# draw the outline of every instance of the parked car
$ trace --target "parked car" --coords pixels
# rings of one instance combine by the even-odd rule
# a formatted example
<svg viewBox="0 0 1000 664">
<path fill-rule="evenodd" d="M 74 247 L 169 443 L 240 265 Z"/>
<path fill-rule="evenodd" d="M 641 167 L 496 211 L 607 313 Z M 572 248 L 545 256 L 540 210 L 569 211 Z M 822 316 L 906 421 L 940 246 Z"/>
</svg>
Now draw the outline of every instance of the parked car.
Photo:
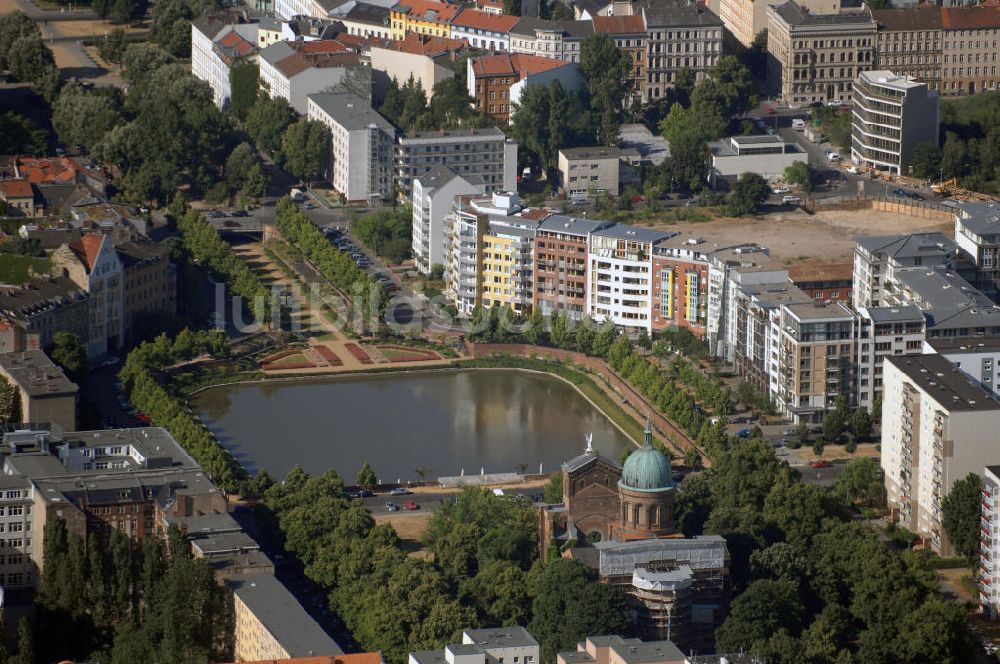
<svg viewBox="0 0 1000 664">
<path fill-rule="evenodd" d="M 792 123 L 792 129 L 799 131 L 804 131 L 805 127 L 805 121 L 800 118 L 793 118 Z"/>
<path fill-rule="evenodd" d="M 799 205 L 802 201 L 800 197 L 793 195 L 786 195 L 782 197 L 782 203 L 784 204 Z"/>
<path fill-rule="evenodd" d="M 310 210 L 315 208 L 314 204 L 310 202 L 306 202 L 304 205 L 304 209 Z"/>
<path fill-rule="evenodd" d="M 688 207 L 694 207 L 699 205 L 699 202 L 697 198 L 691 198 L 686 201 L 685 206 Z"/>
<path fill-rule="evenodd" d="M 213 210 L 209 212 L 207 216 L 210 218 L 221 218 L 227 216 L 224 212 L 216 210 Z"/>
<path fill-rule="evenodd" d="M 817 469 L 826 468 L 830 467 L 830 462 L 825 459 L 819 459 L 810 463 L 810 467 Z"/>
<path fill-rule="evenodd" d="M 798 431 L 798 430 L 794 428 L 790 428 L 782 431 L 782 435 L 786 436 L 790 436 L 797 435 Z"/>
<path fill-rule="evenodd" d="M 366 497 L 370 497 L 374 495 L 371 491 L 365 489 L 361 489 L 353 493 L 349 497 L 362 499 Z"/>
<path fill-rule="evenodd" d="M 248 212 L 244 210 L 239 210 L 232 212 L 231 216 L 241 218 L 250 216 Z"/>
<path fill-rule="evenodd" d="M 388 512 L 394 512 L 399 510 L 398 506 L 394 503 L 390 501 L 391 502 L 386 502 L 385 506 Z"/>
<path fill-rule="evenodd" d="M 737 437 L 745 439 L 749 437 L 751 433 L 751 429 L 747 428 L 744 428 L 733 434 Z"/>
<path fill-rule="evenodd" d="M 412 491 L 407 488 L 403 487 L 398 487 L 393 489 L 389 492 L 391 496 L 411 495 Z"/>
<path fill-rule="evenodd" d="M 418 504 L 412 500 L 410 500 L 405 502 L 404 506 L 406 510 L 417 510 L 420 508 Z"/>
<path fill-rule="evenodd" d="M 771 188 L 772 194 L 778 195 L 787 194 L 791 191 L 788 187 L 782 186 L 777 187 Z"/>
<path fill-rule="evenodd" d="M 769 106 L 765 108 L 765 110 L 767 114 L 775 114 L 776 112 L 774 108 Z"/>
<path fill-rule="evenodd" d="M 896 197 L 904 198 L 907 196 L 905 191 L 900 188 L 897 187 L 892 190 L 892 195 Z"/>
</svg>

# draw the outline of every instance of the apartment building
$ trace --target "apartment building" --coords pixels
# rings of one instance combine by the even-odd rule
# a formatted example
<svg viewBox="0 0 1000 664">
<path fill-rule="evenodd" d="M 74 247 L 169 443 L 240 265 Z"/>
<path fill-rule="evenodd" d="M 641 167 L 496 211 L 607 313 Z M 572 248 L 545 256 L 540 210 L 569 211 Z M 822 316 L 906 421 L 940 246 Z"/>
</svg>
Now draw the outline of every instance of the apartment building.
<svg viewBox="0 0 1000 664">
<path fill-rule="evenodd" d="M 621 225 L 594 231 L 589 237 L 588 266 L 587 314 L 597 322 L 608 320 L 628 330 L 644 330 L 648 333 L 652 333 L 653 288 L 652 279 L 652 252 L 655 244 L 669 237 L 673 234 L 648 229 Z"/>
<path fill-rule="evenodd" d="M 779 358 L 780 376 L 777 402 L 779 409 L 795 423 L 821 421 L 827 410 L 833 408 L 838 397 L 844 397 L 851 406 L 855 400 L 855 315 L 847 306 L 839 302 L 828 305 L 820 302 L 806 304 L 790 304 L 782 307 L 781 313 Z"/>
<path fill-rule="evenodd" d="M 466 46 L 463 40 L 408 33 L 401 39 L 372 44 L 368 50 L 370 65 L 374 72 L 374 76 L 384 84 L 386 90 L 393 79 L 400 85 L 404 85 L 412 78 L 424 91 L 429 102 L 433 99 L 435 87 L 440 83 L 455 78 L 455 61 Z"/>
<path fill-rule="evenodd" d="M 505 307 L 517 314 L 525 317 L 530 315 L 534 289 L 534 253 L 535 235 L 539 222 L 529 217 L 509 218 L 490 217 L 487 232 L 480 237 L 479 255 L 479 300 L 484 308 Z"/>
<path fill-rule="evenodd" d="M 441 664 L 445 661 L 449 664 L 489 664 L 502 662 L 506 664 L 540 664 L 540 648 L 538 643 L 530 633 L 522 627 L 516 626 L 464 630 L 462 634 L 462 644 L 447 644 L 443 650 L 409 652 L 408 664 Z"/>
<path fill-rule="evenodd" d="M 4 216 L 11 217 L 21 216 L 26 217 L 43 216 L 45 206 L 37 204 L 34 189 L 30 181 L 22 179 L 11 179 L 9 180 L 0 180 L 0 199 L 4 204 Z"/>
<path fill-rule="evenodd" d="M 853 83 L 859 72 L 873 67 L 875 50 L 876 24 L 867 8 L 827 15 L 816 15 L 790 0 L 782 4 L 768 8 L 768 60 L 767 75 L 769 86 L 776 91 L 784 102 L 792 106 L 803 106 L 814 102 L 829 103 L 850 103 L 852 99 Z"/>
<path fill-rule="evenodd" d="M 917 234 L 882 236 L 865 236 L 858 238 L 854 253 L 854 265 L 852 307 L 856 310 L 865 307 L 878 307 L 887 304 L 883 289 L 893 281 L 895 270 L 911 267 L 924 267 L 936 269 L 955 269 L 959 245 L 941 233 L 923 233 Z"/>
<path fill-rule="evenodd" d="M 729 330 L 731 326 L 733 311 L 730 303 L 734 295 L 734 286 L 731 276 L 737 272 L 758 270 L 773 262 L 768 255 L 767 249 L 756 245 L 744 245 L 715 250 L 709 256 L 707 319 L 705 335 L 709 348 L 709 352 L 718 357 L 724 357 L 731 362 L 731 345 L 729 341 Z"/>
<path fill-rule="evenodd" d="M 991 433 L 997 420 L 1000 403 L 995 396 L 938 354 L 886 358 L 884 365 L 885 388 L 883 393 L 881 466 L 884 474 L 888 505 L 895 520 L 919 535 L 940 555 L 950 555 L 953 551 L 941 527 L 941 503 L 956 481 L 973 472 L 982 475 L 984 467 L 995 464 L 998 454 Z"/>
<path fill-rule="evenodd" d="M 580 49 L 584 39 L 594 33 L 593 21 L 582 20 L 568 21 L 552 21 L 536 18 L 522 17 L 510 31 L 510 52 L 568 61 L 576 63 L 580 62 Z"/>
<path fill-rule="evenodd" d="M 607 193 L 617 197 L 627 185 L 639 185 L 638 163 L 641 159 L 638 151 L 631 148 L 593 146 L 589 147 L 563 148 L 558 151 L 558 185 L 568 198 L 575 200 L 585 199 L 593 195 Z"/>
<path fill-rule="evenodd" d="M 392 176 L 392 161 L 395 130 L 391 123 L 373 110 L 368 100 L 350 92 L 328 92 L 308 95 L 307 100 L 307 118 L 321 122 L 330 129 L 330 178 L 333 188 L 352 202 L 374 205 L 391 198 L 393 185 Z"/>
<path fill-rule="evenodd" d="M 923 344 L 923 352 L 939 354 L 985 388 L 1000 396 L 1000 338 L 991 336 L 974 338 L 937 338 L 925 340 Z"/>
<path fill-rule="evenodd" d="M 53 272 L 69 277 L 76 285 L 88 292 L 89 320 L 87 335 L 82 338 L 86 344 L 89 357 L 98 357 L 121 348 L 125 340 L 124 315 L 124 265 L 109 236 L 93 233 L 84 235 L 78 240 L 55 250 L 50 256 Z"/>
<path fill-rule="evenodd" d="M 496 53 L 505 53 L 510 51 L 510 30 L 519 22 L 519 17 L 492 13 L 468 8 L 464 8 L 451 22 L 451 38 L 464 40 L 470 47 Z"/>
<path fill-rule="evenodd" d="M 164 246 L 145 238 L 141 238 L 117 244 L 115 249 L 123 266 L 124 287 L 123 306 L 125 335 L 127 339 L 133 339 L 137 322 L 141 322 L 143 315 L 156 313 L 171 316 L 175 314 L 177 297 L 176 268 L 170 259 L 170 250 Z"/>
<path fill-rule="evenodd" d="M 637 638 L 625 638 L 615 635 L 608 636 L 588 636 L 586 640 L 577 644 L 577 650 L 557 653 L 556 664 L 687 664 L 687 659 L 681 650 L 671 641 L 643 641 Z"/>
<path fill-rule="evenodd" d="M 191 71 L 194 76 L 208 83 L 212 89 L 214 102 L 221 109 L 227 109 L 231 96 L 230 71 L 233 65 L 245 59 L 251 61 L 255 59 L 259 40 L 257 23 L 235 23 L 227 25 L 224 20 L 234 18 L 229 15 L 215 16 L 206 13 L 191 22 Z"/>
<path fill-rule="evenodd" d="M 516 53 L 484 56 L 468 59 L 467 88 L 476 110 L 489 116 L 502 126 L 510 123 L 513 112 L 527 86 L 536 84 L 545 87 L 558 80 L 567 92 L 575 93 L 582 85 L 578 64 L 562 60 Z"/>
<path fill-rule="evenodd" d="M 801 290 L 817 300 L 824 301 L 843 301 L 849 303 L 852 297 L 853 279 L 853 262 L 821 265 L 802 265 L 790 267 L 788 271 L 790 282 Z"/>
<path fill-rule="evenodd" d="M 1000 615 L 1000 581 L 997 577 L 1000 572 L 1000 516 L 1000 466 L 990 465 L 984 468 L 981 500 L 980 529 L 980 559 L 978 563 L 979 573 L 975 575 L 978 579 L 979 602 L 985 616 L 995 621 Z"/>
<path fill-rule="evenodd" d="M 897 76 L 890 71 L 878 70 L 860 73 L 853 86 L 853 99 L 851 145 L 852 160 L 857 165 L 904 176 L 910 172 L 909 165 L 916 148 L 920 143 L 938 144 L 939 113 L 939 95 L 913 78 Z"/>
<path fill-rule="evenodd" d="M 955 214 L 955 240 L 959 248 L 974 261 L 976 269 L 975 285 L 995 301 L 1000 293 L 1000 209 L 992 204 L 965 204 Z"/>
<path fill-rule="evenodd" d="M 335 19 L 343 24 L 348 34 L 360 37 L 387 40 L 392 38 L 390 11 L 388 7 L 360 2 L 354 2 L 350 9 L 345 13 L 336 15 Z"/>
<path fill-rule="evenodd" d="M 915 304 L 924 312 L 927 323 L 927 339 L 943 337 L 978 337 L 1000 335 L 1000 307 L 954 271 L 919 268 L 906 268 L 897 270 L 885 298 L 889 306 Z"/>
<path fill-rule="evenodd" d="M 593 21 L 595 33 L 608 35 L 619 49 L 627 55 L 630 62 L 630 72 L 629 77 L 631 84 L 630 88 L 633 101 L 640 103 L 646 98 L 647 76 L 646 77 L 648 35 L 643 15 L 637 13 L 624 15 L 594 16 Z"/>
<path fill-rule="evenodd" d="M 40 422 L 52 423 L 66 430 L 76 429 L 76 398 L 79 387 L 68 379 L 62 370 L 40 349 L 29 349 L 22 351 L 0 353 L 0 375 L 7 379 L 17 391 L 19 397 L 21 422 Z"/>
<path fill-rule="evenodd" d="M 45 281 L 32 282 L 25 288 L 12 286 L 0 287 L 0 313 L 5 327 L 14 328 L 20 331 L 19 337 L 37 339 L 37 346 L 45 347 L 52 343 L 54 334 L 59 331 L 67 331 L 76 335 L 82 340 L 87 340 L 89 331 L 89 293 L 68 277 L 55 277 Z M 21 343 L 9 350 L 23 350 Z"/>
<path fill-rule="evenodd" d="M 42 532 L 33 530 L 32 508 L 35 498 L 35 488 L 27 478 L 16 476 L 0 475 L 0 592 L 18 589 L 30 589 L 36 585 L 38 569 L 31 557 L 32 538 L 41 539 Z"/>
<path fill-rule="evenodd" d="M 362 64 L 360 55 L 350 51 L 338 40 L 316 40 L 315 41 L 277 42 L 260 51 L 258 59 L 261 89 L 272 99 L 282 96 L 300 115 L 308 115 L 307 96 L 321 92 L 342 91 L 351 92 L 371 102 L 371 69 Z"/>
<path fill-rule="evenodd" d="M 923 4 L 903 9 L 884 9 L 871 12 L 878 27 L 876 44 L 874 68 L 889 70 L 900 76 L 914 78 L 926 84 L 931 91 L 938 91 L 940 87 L 944 43 L 940 9 Z"/>
<path fill-rule="evenodd" d="M 701 239 L 686 237 L 677 234 L 654 245 L 652 258 L 653 296 L 652 327 L 655 332 L 670 327 L 684 327 L 700 338 L 704 338 L 707 319 L 708 281 L 709 266 L 708 255 L 711 251 Z"/>
<path fill-rule="evenodd" d="M 451 38 L 451 23 L 462 10 L 461 5 L 433 0 L 405 0 L 390 8 L 390 28 L 393 39 L 403 39 L 408 32 L 431 36 Z"/>
<path fill-rule="evenodd" d="M 687 4 L 652 4 L 643 8 L 641 14 L 646 27 L 648 56 L 645 102 L 662 100 L 675 83 L 680 72 L 685 69 L 692 70 L 699 81 L 706 77 L 722 53 L 723 24 L 717 15 L 700 3 Z"/>
<path fill-rule="evenodd" d="M 718 14 L 735 42 L 735 49 L 750 49 L 758 35 L 767 29 L 767 8 L 779 4 L 782 0 L 720 0 Z M 826 15 L 837 14 L 840 10 L 840 0 L 802 0 L 798 3 L 813 15 Z"/>
<path fill-rule="evenodd" d="M 408 200 L 412 194 L 412 180 L 439 166 L 446 166 L 460 176 L 474 175 L 482 178 L 486 192 L 516 191 L 517 142 L 508 137 L 498 128 L 482 129 L 457 129 L 417 132 L 399 136 L 395 148 L 395 178 L 401 199 Z"/>
<path fill-rule="evenodd" d="M 344 654 L 341 649 L 306 612 L 291 592 L 272 575 L 235 576 L 226 580 L 226 585 L 232 591 L 234 631 L 233 655 L 236 662 L 270 661 L 310 656 L 334 656 Z"/>
<path fill-rule="evenodd" d="M 973 94 L 987 90 L 996 90 L 1000 85 L 1000 73 L 998 69 L 998 41 L 1000 37 L 1000 7 L 986 3 L 980 6 L 948 7 L 940 9 L 943 34 L 943 61 L 940 92 L 944 95 L 956 95 Z"/>
<path fill-rule="evenodd" d="M 548 317 L 557 311 L 575 321 L 582 320 L 586 312 L 588 239 L 593 232 L 609 227 L 613 223 L 567 217 L 563 215 L 551 215 L 542 221 L 536 230 L 534 254 L 534 290 L 533 309 Z"/>
<path fill-rule="evenodd" d="M 445 265 L 445 234 L 446 216 L 452 212 L 455 199 L 459 196 L 471 196 L 485 193 L 482 179 L 476 175 L 459 176 L 445 166 L 434 169 L 413 181 L 412 209 L 413 213 L 412 250 L 417 269 L 424 274 L 429 274 L 435 265 Z"/>
<path fill-rule="evenodd" d="M 884 385 L 883 364 L 886 357 L 923 354 L 926 323 L 923 312 L 915 304 L 896 307 L 862 307 L 858 312 L 857 335 L 857 406 L 871 411 L 881 398 Z"/>
</svg>

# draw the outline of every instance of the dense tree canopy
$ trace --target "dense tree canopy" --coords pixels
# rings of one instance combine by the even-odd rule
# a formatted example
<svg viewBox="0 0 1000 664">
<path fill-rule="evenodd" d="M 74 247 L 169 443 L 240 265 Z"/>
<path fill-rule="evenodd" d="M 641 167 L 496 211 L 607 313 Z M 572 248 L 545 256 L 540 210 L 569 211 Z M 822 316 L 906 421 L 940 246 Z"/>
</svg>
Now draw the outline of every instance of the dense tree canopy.
<svg viewBox="0 0 1000 664">
<path fill-rule="evenodd" d="M 240 59 L 230 69 L 230 85 L 231 89 L 230 110 L 239 121 L 245 121 L 260 95 L 259 78 L 259 65 L 252 59 Z"/>
<path fill-rule="evenodd" d="M 39 156 L 45 154 L 48 149 L 48 132 L 35 126 L 30 120 L 21 115 L 10 111 L 0 113 L 0 154 L 26 154 Z"/>
<path fill-rule="evenodd" d="M 746 172 L 741 174 L 733 190 L 732 198 L 728 206 L 727 212 L 732 216 L 742 216 L 756 213 L 761 203 L 765 201 L 770 193 L 770 188 L 766 180 L 757 173 Z"/>
<path fill-rule="evenodd" d="M 363 243 L 379 255 L 394 263 L 401 262 L 410 256 L 412 241 L 412 209 L 408 206 L 403 206 L 397 209 L 379 209 L 362 216 L 353 223 L 352 231 Z"/>
<path fill-rule="evenodd" d="M 982 478 L 975 473 L 969 473 L 966 477 L 955 482 L 941 504 L 942 518 L 942 527 L 957 554 L 971 560 L 975 560 L 979 552 L 980 508 L 982 485 Z"/>
<path fill-rule="evenodd" d="M 539 166 L 544 170 L 553 167 L 557 164 L 557 154 L 559 149 L 578 145 L 581 139 L 577 137 L 578 126 L 574 119 L 576 102 L 559 81 L 555 80 L 546 87 L 538 85 L 529 86 L 523 91 L 519 103 L 511 105 L 514 113 L 511 129 L 512 136 L 517 139 L 522 150 L 527 153 L 530 164 Z"/>
<path fill-rule="evenodd" d="M 80 383 L 85 379 L 88 369 L 88 363 L 86 349 L 80 338 L 71 332 L 59 331 L 54 334 L 51 347 L 48 352 L 51 359 L 64 370 L 69 378 L 75 382 Z"/>
<path fill-rule="evenodd" d="M 124 121 L 123 112 L 123 99 L 120 92 L 114 88 L 97 88 L 91 93 L 78 84 L 72 83 L 63 87 L 53 106 L 52 123 L 61 141 L 68 145 L 79 145 L 91 153 L 95 152 L 109 132 Z"/>
<path fill-rule="evenodd" d="M 286 170 L 301 180 L 309 180 L 321 173 L 326 166 L 329 156 L 329 144 L 330 136 L 329 129 L 321 122 L 308 120 L 303 118 L 287 127 L 282 137 L 281 148 Z"/>
<path fill-rule="evenodd" d="M 631 64 L 628 53 L 618 48 L 610 37 L 604 33 L 595 33 L 585 38 L 580 47 L 580 69 L 582 74 L 589 103 L 585 104 L 593 116 L 590 122 L 591 133 L 599 144 L 608 145 L 615 145 L 625 109 L 631 98 Z"/>
<path fill-rule="evenodd" d="M 283 97 L 271 98 L 265 95 L 260 95 L 248 113 L 245 125 L 246 132 L 254 142 L 258 149 L 265 152 L 276 159 L 280 158 L 280 154 L 282 137 L 290 124 L 294 121 L 295 115 L 294 111 Z"/>
</svg>

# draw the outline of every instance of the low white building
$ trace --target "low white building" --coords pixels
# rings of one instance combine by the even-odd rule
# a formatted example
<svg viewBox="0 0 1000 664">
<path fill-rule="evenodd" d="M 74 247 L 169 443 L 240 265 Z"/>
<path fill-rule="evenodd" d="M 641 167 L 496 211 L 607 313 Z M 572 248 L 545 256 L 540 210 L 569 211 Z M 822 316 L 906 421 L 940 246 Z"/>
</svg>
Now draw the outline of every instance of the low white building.
<svg viewBox="0 0 1000 664">
<path fill-rule="evenodd" d="M 1000 463 L 1000 448 L 996 444 L 996 430 L 1000 420 L 1000 400 L 939 354 L 927 354 L 902 357 L 888 357 L 884 363 L 884 385 L 882 411 L 881 465 L 884 475 L 888 506 L 894 519 L 923 538 L 941 555 L 950 555 L 953 551 L 943 531 L 941 505 L 954 483 L 972 472 L 981 475 L 985 467 Z"/>
<path fill-rule="evenodd" d="M 485 193 L 482 177 L 474 175 L 459 176 L 445 166 L 441 166 L 414 180 L 412 203 L 413 218 L 412 239 L 412 249 L 417 269 L 424 274 L 429 274 L 435 264 L 445 265 L 445 217 L 452 213 L 456 196 L 465 196 Z"/>
<path fill-rule="evenodd" d="M 708 146 L 712 154 L 712 167 L 710 175 L 710 184 L 714 187 L 719 187 L 723 181 L 734 182 L 745 172 L 757 173 L 766 179 L 772 179 L 782 177 L 786 168 L 798 161 L 808 163 L 808 155 L 797 144 L 787 142 L 779 136 L 765 135 L 735 136 L 720 141 L 710 142 Z"/>
<path fill-rule="evenodd" d="M 461 644 L 447 644 L 443 652 L 439 650 L 411 652 L 407 664 L 540 664 L 540 648 L 538 643 L 527 630 L 519 626 L 478 629 L 467 629 L 463 631 Z"/>
<path fill-rule="evenodd" d="M 392 182 L 392 159 L 395 130 L 391 123 L 374 111 L 367 100 L 348 92 L 312 94 L 308 96 L 307 118 L 324 123 L 331 131 L 331 157 L 330 170 L 332 186 L 349 201 L 374 205 L 391 196 Z"/>
<path fill-rule="evenodd" d="M 673 234 L 649 229 L 624 225 L 619 225 L 595 231 L 588 239 L 588 267 L 587 314 L 597 322 L 608 320 L 628 330 L 644 329 L 648 334 L 652 332 L 653 280 L 652 269 L 652 248 L 655 243 L 670 238 Z"/>
</svg>

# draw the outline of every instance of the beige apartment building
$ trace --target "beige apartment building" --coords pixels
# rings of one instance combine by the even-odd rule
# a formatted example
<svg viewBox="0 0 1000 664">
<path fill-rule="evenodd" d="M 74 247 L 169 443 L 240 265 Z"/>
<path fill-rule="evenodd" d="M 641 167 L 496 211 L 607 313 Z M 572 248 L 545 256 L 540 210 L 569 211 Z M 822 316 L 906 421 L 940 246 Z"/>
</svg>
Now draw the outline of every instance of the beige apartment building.
<svg viewBox="0 0 1000 664">
<path fill-rule="evenodd" d="M 648 51 L 646 91 L 646 101 L 650 102 L 664 98 L 675 83 L 681 70 L 688 69 L 693 71 L 699 81 L 705 78 L 722 53 L 723 25 L 719 17 L 703 5 L 656 4 L 643 8 L 642 15 L 646 27 Z"/>
<path fill-rule="evenodd" d="M 770 86 L 777 91 L 784 102 L 794 107 L 814 103 L 849 103 L 852 98 L 852 84 L 858 72 L 873 68 L 876 33 L 876 24 L 868 8 L 831 15 L 816 15 L 790 0 L 783 4 L 768 8 L 768 66 L 767 77 Z"/>
<path fill-rule="evenodd" d="M 909 76 L 925 82 L 930 90 L 939 90 L 943 57 L 943 36 L 940 9 L 921 5 L 913 8 L 880 10 L 872 12 L 878 28 L 874 68 L 890 70 L 900 76 Z"/>
<path fill-rule="evenodd" d="M 767 28 L 768 15 L 767 11 L 769 7 L 780 4 L 783 0 L 720 0 L 719 7 L 719 16 L 738 47 L 750 48 L 755 38 Z M 821 15 L 838 13 L 840 9 L 840 0 L 802 0 L 799 5 L 809 10 L 812 14 Z"/>
<path fill-rule="evenodd" d="M 633 166 L 641 158 L 637 150 L 628 148 L 595 146 L 560 149 L 558 153 L 559 186 L 570 198 L 577 199 L 594 194 L 608 193 L 617 197 L 624 187 L 639 182 L 637 168 Z"/>
<path fill-rule="evenodd" d="M 780 337 L 778 352 L 779 377 L 777 398 L 779 409 L 796 423 L 819 421 L 835 404 L 838 397 L 844 396 L 851 405 L 854 389 L 855 314 L 840 301 L 829 305 L 820 302 L 784 305 L 781 310 Z"/>
<path fill-rule="evenodd" d="M 0 353 L 0 375 L 8 379 L 18 392 L 20 404 L 20 422 L 54 423 L 65 430 L 76 429 L 76 398 L 78 387 L 68 379 L 60 367 L 53 363 L 45 353 L 38 349 Z"/>
</svg>

